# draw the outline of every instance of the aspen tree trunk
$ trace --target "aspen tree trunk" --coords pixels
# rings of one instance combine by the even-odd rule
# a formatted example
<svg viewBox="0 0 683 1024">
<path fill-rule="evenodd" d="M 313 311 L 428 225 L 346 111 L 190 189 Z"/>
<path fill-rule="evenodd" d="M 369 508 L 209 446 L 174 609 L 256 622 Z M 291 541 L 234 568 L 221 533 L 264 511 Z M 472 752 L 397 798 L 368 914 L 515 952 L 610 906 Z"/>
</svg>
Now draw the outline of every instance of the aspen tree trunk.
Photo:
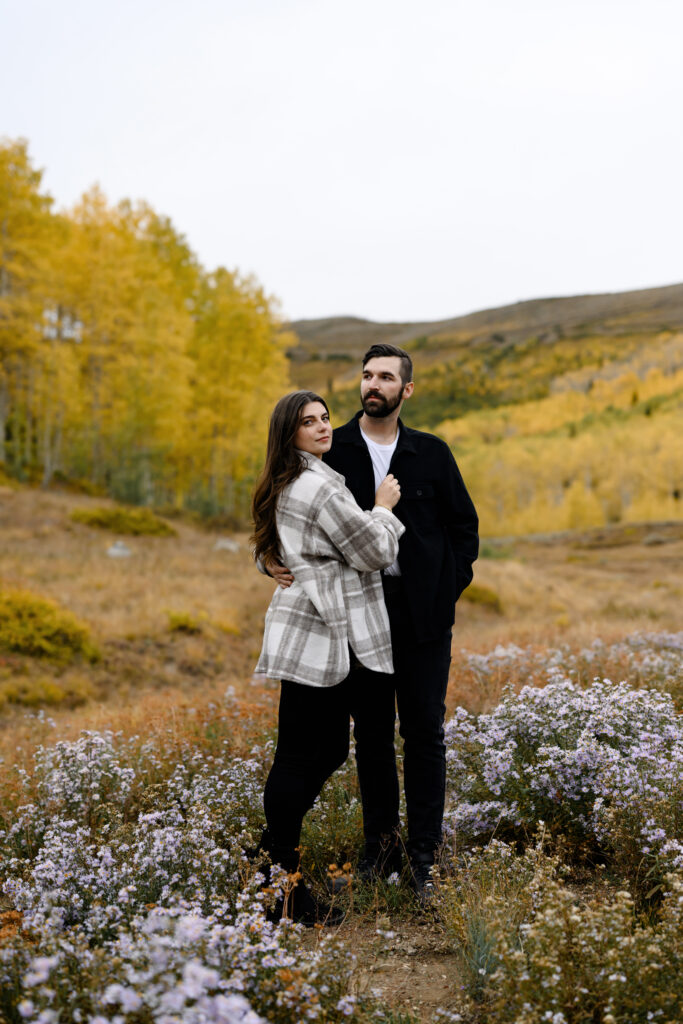
<svg viewBox="0 0 683 1024">
<path fill-rule="evenodd" d="M 6 464 L 7 455 L 6 448 L 6 428 L 9 409 L 9 393 L 5 376 L 0 381 L 0 464 Z"/>
<path fill-rule="evenodd" d="M 51 445 L 52 421 L 54 402 L 54 394 L 56 382 L 51 380 L 54 363 L 54 339 L 49 339 L 50 355 L 46 365 L 44 392 L 44 407 L 42 411 L 42 422 L 40 426 L 39 460 L 42 464 L 42 473 L 41 486 L 45 487 L 49 484 L 52 474 L 52 460 Z"/>
<path fill-rule="evenodd" d="M 34 425 L 33 412 L 34 372 L 27 365 L 26 376 L 25 426 L 23 459 L 26 466 L 30 466 L 33 460 L 34 448 Z"/>
<path fill-rule="evenodd" d="M 101 425 L 101 406 L 100 401 L 101 365 L 99 361 L 93 360 L 93 370 L 90 376 L 92 393 L 91 401 L 92 421 L 90 425 L 91 435 L 91 461 L 90 474 L 92 483 L 97 484 L 100 477 L 102 448 Z"/>
<path fill-rule="evenodd" d="M 149 454 L 145 453 L 141 470 L 141 491 L 142 503 L 147 506 L 152 506 L 154 502 L 154 493 L 151 470 L 149 460 Z"/>
</svg>

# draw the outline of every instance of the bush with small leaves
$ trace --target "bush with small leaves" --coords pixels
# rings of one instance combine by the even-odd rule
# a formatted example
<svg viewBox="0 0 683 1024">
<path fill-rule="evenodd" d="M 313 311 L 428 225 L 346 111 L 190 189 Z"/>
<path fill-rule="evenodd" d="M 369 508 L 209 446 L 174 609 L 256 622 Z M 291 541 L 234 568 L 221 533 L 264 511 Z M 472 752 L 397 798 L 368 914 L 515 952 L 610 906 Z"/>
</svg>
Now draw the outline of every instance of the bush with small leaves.
<svg viewBox="0 0 683 1024">
<path fill-rule="evenodd" d="M 0 649 L 28 656 L 43 658 L 62 664 L 70 662 L 79 657 L 93 662 L 99 658 L 99 652 L 91 637 L 89 628 L 70 612 L 62 608 L 56 603 L 23 591 L 1 591 L 0 596 Z"/>
<path fill-rule="evenodd" d="M 509 845 L 494 839 L 485 848 L 461 853 L 452 863 L 442 864 L 435 889 L 434 903 L 438 921 L 457 958 L 458 972 L 465 984 L 469 996 L 476 1000 L 482 999 L 492 975 L 499 965 L 499 946 L 504 936 L 514 947 L 521 926 L 531 918 L 537 896 L 543 885 L 556 876 L 559 864 L 558 859 L 544 854 L 544 836 L 541 832 L 535 845 L 520 855 Z"/>
<path fill-rule="evenodd" d="M 640 856 L 658 864 L 660 871 L 683 868 L 680 798 L 683 787 L 683 725 L 669 694 L 637 689 L 603 680 L 582 691 L 568 681 L 553 682 L 543 688 L 526 687 L 519 693 L 508 692 L 493 713 L 476 718 L 461 708 L 447 726 L 447 760 L 450 789 L 446 827 L 448 835 L 457 832 L 475 839 L 487 839 L 494 834 L 503 839 L 524 839 L 542 820 L 551 835 L 564 837 L 576 854 L 599 851 L 608 855 L 616 850 L 614 816 L 622 815 L 621 836 L 627 827 L 632 844 L 639 843 Z"/>
<path fill-rule="evenodd" d="M 77 508 L 72 511 L 71 520 L 88 526 L 108 530 L 119 535 L 141 535 L 171 537 L 177 535 L 177 531 L 148 508 L 144 507 L 102 506 L 93 508 Z"/>
<path fill-rule="evenodd" d="M 628 891 L 617 892 L 611 900 L 580 902 L 575 893 L 555 881 L 548 881 L 538 898 L 534 913 L 512 938 L 502 929 L 496 951 L 500 963 L 490 980 L 490 1005 L 486 1019 L 491 1024 L 537 1024 L 542 1020 L 557 1024 L 584 1024 L 599 1020 L 605 1024 L 649 1024 L 653 1022 L 668 1024 L 683 1019 L 683 882 L 678 875 L 668 878 L 669 891 L 664 900 L 659 921 L 653 925 L 634 922 L 634 903 Z"/>
</svg>

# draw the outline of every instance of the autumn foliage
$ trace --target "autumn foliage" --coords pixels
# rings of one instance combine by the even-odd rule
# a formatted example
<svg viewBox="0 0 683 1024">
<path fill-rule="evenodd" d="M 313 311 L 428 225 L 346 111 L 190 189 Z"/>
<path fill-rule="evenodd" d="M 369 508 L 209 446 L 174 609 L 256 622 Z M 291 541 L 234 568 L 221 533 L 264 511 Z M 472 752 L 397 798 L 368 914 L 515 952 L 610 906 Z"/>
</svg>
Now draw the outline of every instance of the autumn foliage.
<svg viewBox="0 0 683 1024">
<path fill-rule="evenodd" d="M 252 479 L 261 458 L 269 409 L 289 384 L 285 348 L 288 342 L 272 303 L 256 282 L 222 268 L 207 272 L 171 221 L 143 202 L 110 204 L 98 188 L 91 189 L 71 211 L 57 213 L 41 187 L 41 172 L 33 168 L 24 140 L 0 142 L 0 462 L 11 476 L 46 484 L 60 476 L 133 503 L 192 509 L 203 515 L 243 515 Z"/>
</svg>

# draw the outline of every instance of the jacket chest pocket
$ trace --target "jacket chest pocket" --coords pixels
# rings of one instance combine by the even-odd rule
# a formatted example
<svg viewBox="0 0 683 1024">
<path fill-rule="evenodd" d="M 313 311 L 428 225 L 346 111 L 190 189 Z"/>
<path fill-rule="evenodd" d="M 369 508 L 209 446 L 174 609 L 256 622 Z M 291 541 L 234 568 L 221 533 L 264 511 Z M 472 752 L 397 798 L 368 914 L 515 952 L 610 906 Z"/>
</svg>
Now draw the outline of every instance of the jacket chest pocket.
<svg viewBox="0 0 683 1024">
<path fill-rule="evenodd" d="M 412 529 L 423 535 L 440 531 L 439 510 L 439 504 L 435 485 L 431 482 L 421 482 L 408 482 L 401 486 L 401 499 L 399 505 L 399 517 L 411 524 Z"/>
<path fill-rule="evenodd" d="M 433 484 L 426 482 L 422 483 L 418 482 L 412 482 L 405 485 L 401 485 L 401 500 L 426 502 L 434 501 L 435 497 L 435 489 Z"/>
</svg>

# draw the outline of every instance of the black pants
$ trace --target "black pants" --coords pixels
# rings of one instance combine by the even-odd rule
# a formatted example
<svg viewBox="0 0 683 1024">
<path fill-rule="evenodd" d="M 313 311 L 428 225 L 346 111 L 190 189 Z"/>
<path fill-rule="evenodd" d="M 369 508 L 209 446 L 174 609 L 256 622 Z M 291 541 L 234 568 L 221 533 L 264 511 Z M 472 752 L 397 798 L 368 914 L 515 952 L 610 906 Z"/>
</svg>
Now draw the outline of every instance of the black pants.
<svg viewBox="0 0 683 1024">
<path fill-rule="evenodd" d="M 451 629 L 447 630 L 434 641 L 417 643 L 403 598 L 401 578 L 384 577 L 386 602 L 391 628 L 395 675 L 378 674 L 361 668 L 351 675 L 351 712 L 353 716 L 358 772 L 362 798 L 366 843 L 374 843 L 397 828 L 399 821 L 399 791 L 394 744 L 395 710 L 398 705 L 400 735 L 404 742 L 404 778 L 408 829 L 407 844 L 409 852 L 434 851 L 441 841 L 445 793 L 446 766 L 444 733 L 445 701 L 451 655 Z"/>
<path fill-rule="evenodd" d="M 265 786 L 264 809 L 271 841 L 286 848 L 299 845 L 302 820 L 330 776 L 348 757 L 350 716 L 354 718 L 354 733 L 366 842 L 372 843 L 396 830 L 399 823 L 399 790 L 394 742 L 396 707 L 398 703 L 401 736 L 404 741 L 404 775 L 408 824 L 408 849 L 433 851 L 441 842 L 445 789 L 445 752 L 444 731 L 445 701 L 451 650 L 451 630 L 432 642 L 417 644 L 402 597 L 401 581 L 389 579 L 385 584 L 385 596 L 391 627 L 395 675 L 376 673 L 357 665 L 343 682 L 331 687 L 314 687 L 283 680 L 281 686 L 278 741 L 274 761 Z"/>
<path fill-rule="evenodd" d="M 279 710 L 277 747 L 264 792 L 264 808 L 270 839 L 276 846 L 291 848 L 299 845 L 302 822 L 329 776 L 346 761 L 349 751 L 350 725 L 349 694 L 349 676 L 341 684 L 328 687 L 314 687 L 282 679 Z"/>
</svg>

